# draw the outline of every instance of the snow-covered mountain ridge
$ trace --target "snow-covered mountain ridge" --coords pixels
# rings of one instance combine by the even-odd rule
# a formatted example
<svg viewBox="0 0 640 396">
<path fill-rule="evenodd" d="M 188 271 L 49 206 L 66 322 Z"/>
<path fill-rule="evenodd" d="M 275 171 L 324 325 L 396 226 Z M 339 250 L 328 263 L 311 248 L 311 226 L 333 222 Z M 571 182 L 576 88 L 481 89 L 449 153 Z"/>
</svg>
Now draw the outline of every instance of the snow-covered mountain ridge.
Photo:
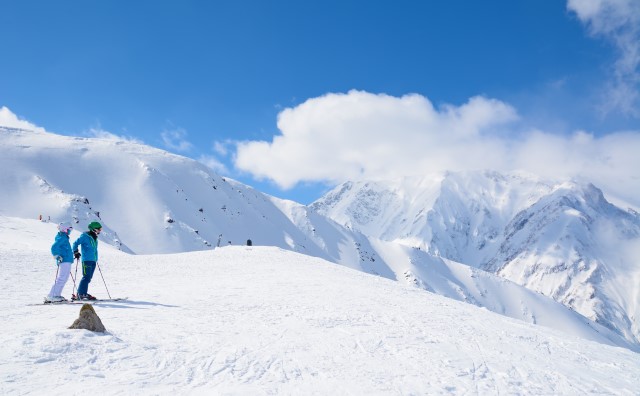
<svg viewBox="0 0 640 396">
<path fill-rule="evenodd" d="M 599 189 L 589 183 L 544 181 L 532 176 L 491 172 L 470 172 L 466 173 L 449 173 L 438 178 L 410 178 L 399 180 L 350 182 L 339 186 L 311 205 L 314 210 L 333 219 L 347 227 L 384 240 L 418 248 L 432 255 L 459 262 L 493 273 L 548 296 L 589 318 L 619 332 L 637 344 L 640 339 L 640 263 L 637 259 L 640 248 L 640 217 L 635 211 L 625 211 L 609 203 Z"/>
<path fill-rule="evenodd" d="M 91 220 L 99 220 L 105 227 L 104 241 L 126 252 L 143 253 L 169 253 L 213 249 L 217 246 L 242 245 L 250 238 L 255 245 L 275 246 L 328 260 L 350 268 L 396 280 L 462 301 L 468 302 L 514 318 L 555 328 L 590 339 L 603 334 L 612 344 L 638 349 L 638 344 L 633 338 L 621 339 L 622 332 L 615 328 L 607 330 L 549 298 L 479 269 L 472 269 L 449 258 L 442 258 L 427 251 L 366 235 L 353 227 L 344 227 L 310 207 L 268 196 L 250 187 L 216 174 L 196 161 L 133 142 L 104 139 L 67 137 L 45 132 L 0 128 L 0 182 L 4 187 L 0 192 L 0 215 L 35 219 L 41 215 L 52 222 L 71 221 L 82 231 Z M 425 189 L 427 197 L 435 202 L 437 196 Z M 424 195 L 413 201 L 419 203 Z"/>
<path fill-rule="evenodd" d="M 262 244 L 306 250 L 311 254 L 321 254 L 311 243 L 305 244 L 306 237 L 271 203 L 271 198 L 249 187 L 220 176 L 196 161 L 147 146 L 130 142 L 105 139 L 67 137 L 49 133 L 0 128 L 1 165 L 0 181 L 5 188 L 0 193 L 3 213 L 28 218 L 36 218 L 41 215 L 53 222 L 72 219 L 81 227 L 93 220 L 101 221 L 105 226 L 118 231 L 119 241 L 135 253 L 169 253 L 212 248 L 217 245 L 242 244 L 252 238 Z M 77 211 L 72 203 L 78 200 L 92 204 Z"/>
</svg>

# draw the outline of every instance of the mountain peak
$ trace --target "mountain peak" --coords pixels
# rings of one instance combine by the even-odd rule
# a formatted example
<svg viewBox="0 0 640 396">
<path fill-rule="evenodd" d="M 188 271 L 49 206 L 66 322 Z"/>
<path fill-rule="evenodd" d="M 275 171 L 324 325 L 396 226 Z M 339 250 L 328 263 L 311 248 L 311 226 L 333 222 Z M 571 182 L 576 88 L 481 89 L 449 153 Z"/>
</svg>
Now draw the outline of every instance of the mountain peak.
<svg viewBox="0 0 640 396">
<path fill-rule="evenodd" d="M 629 244 L 640 252 L 640 223 L 637 216 L 608 202 L 600 189 L 588 182 L 546 180 L 520 173 L 502 173 L 491 171 L 447 172 L 440 183 L 422 184 L 418 188 L 396 181 L 358 182 L 340 186 L 313 204 L 314 210 L 356 230 L 376 238 L 419 248 L 431 254 L 488 271 L 550 297 L 594 320 L 616 330 L 635 343 L 640 343 L 640 329 L 632 318 L 640 316 L 640 310 L 634 302 L 640 299 L 636 286 L 624 283 L 619 277 L 618 263 L 622 262 L 633 278 L 640 268 L 632 254 L 617 251 L 620 243 Z M 623 292 L 615 289 L 623 285 Z"/>
</svg>

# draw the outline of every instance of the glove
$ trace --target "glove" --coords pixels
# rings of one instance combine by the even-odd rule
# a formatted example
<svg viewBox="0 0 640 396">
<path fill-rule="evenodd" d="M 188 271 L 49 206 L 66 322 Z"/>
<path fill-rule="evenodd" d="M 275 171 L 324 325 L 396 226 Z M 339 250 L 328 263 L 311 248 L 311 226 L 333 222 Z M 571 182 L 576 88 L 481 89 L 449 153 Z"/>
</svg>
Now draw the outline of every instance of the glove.
<svg viewBox="0 0 640 396">
<path fill-rule="evenodd" d="M 75 259 L 79 259 L 81 256 L 80 252 L 78 251 L 74 251 L 74 257 Z"/>
<path fill-rule="evenodd" d="M 60 255 L 56 256 L 55 257 L 57 263 L 62 263 L 63 259 Z"/>
</svg>

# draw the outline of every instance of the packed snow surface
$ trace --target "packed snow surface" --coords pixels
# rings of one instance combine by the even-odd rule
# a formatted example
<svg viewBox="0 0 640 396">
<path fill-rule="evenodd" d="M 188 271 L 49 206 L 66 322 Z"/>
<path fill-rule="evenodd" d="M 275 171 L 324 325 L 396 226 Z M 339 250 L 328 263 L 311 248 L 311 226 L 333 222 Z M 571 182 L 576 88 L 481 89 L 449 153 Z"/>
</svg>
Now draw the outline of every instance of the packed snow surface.
<svg viewBox="0 0 640 396">
<path fill-rule="evenodd" d="M 130 297 L 121 303 L 96 303 L 94 307 L 107 329 L 106 334 L 67 329 L 77 316 L 81 305 L 33 306 L 49 291 L 56 270 L 48 250 L 55 234 L 54 224 L 8 217 L 0 217 L 0 321 L 2 328 L 0 335 L 0 394 L 170 394 L 451 394 L 634 395 L 640 388 L 640 355 L 629 350 L 590 341 L 555 330 L 518 321 L 420 289 L 276 247 L 230 246 L 209 251 L 161 255 L 129 255 L 102 243 L 100 268 L 111 296 Z M 96 272 L 88 292 L 101 297 L 108 297 L 100 273 Z M 71 278 L 63 295 L 70 296 L 73 285 Z"/>
</svg>

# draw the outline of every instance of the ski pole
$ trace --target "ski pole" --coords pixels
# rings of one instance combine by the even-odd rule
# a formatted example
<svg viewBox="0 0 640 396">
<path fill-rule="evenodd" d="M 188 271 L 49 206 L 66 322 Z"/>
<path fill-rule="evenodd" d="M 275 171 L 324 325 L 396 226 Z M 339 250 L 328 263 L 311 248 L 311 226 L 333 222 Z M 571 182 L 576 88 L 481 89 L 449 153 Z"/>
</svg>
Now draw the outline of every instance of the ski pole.
<svg viewBox="0 0 640 396">
<path fill-rule="evenodd" d="M 99 265 L 97 261 L 96 264 L 98 268 L 102 278 L 104 284 L 108 294 L 110 300 L 112 298 L 107 287 L 106 283 L 101 270 Z"/>
<path fill-rule="evenodd" d="M 59 271 L 59 265 L 57 265 L 57 269 L 56 274 L 54 281 L 54 284 L 57 280 Z"/>
<path fill-rule="evenodd" d="M 75 273 L 75 277 L 72 277 L 74 285 L 73 286 L 72 300 L 75 297 L 73 296 L 77 296 L 76 293 L 76 285 L 77 271 L 79 262 L 79 258 L 77 258 L 76 261 Z"/>
</svg>

